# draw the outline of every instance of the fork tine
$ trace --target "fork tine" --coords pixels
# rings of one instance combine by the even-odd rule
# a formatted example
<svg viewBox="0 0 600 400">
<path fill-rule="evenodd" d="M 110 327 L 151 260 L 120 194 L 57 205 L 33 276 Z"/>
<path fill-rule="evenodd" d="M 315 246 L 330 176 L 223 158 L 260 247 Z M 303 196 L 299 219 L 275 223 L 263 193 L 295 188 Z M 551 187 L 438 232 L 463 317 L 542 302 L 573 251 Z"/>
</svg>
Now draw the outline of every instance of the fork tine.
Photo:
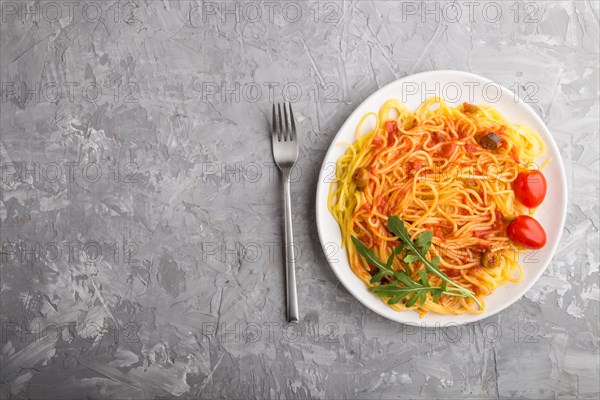
<svg viewBox="0 0 600 400">
<path fill-rule="evenodd" d="M 284 112 L 284 118 L 285 124 L 284 137 L 284 141 L 291 141 L 291 137 L 289 124 L 288 119 L 288 114 L 286 106 L 286 105 L 285 101 L 283 106 Z"/>
<path fill-rule="evenodd" d="M 279 102 L 278 105 L 278 121 L 279 127 L 278 136 L 278 140 L 281 141 L 285 139 L 285 133 L 283 130 L 283 121 L 281 108 L 281 104 Z"/>
<path fill-rule="evenodd" d="M 289 104 L 288 102 L 289 107 L 289 111 L 291 124 L 290 140 L 292 141 L 296 141 L 297 139 L 296 133 L 296 129 L 294 117 L 292 109 L 291 101 Z"/>
</svg>

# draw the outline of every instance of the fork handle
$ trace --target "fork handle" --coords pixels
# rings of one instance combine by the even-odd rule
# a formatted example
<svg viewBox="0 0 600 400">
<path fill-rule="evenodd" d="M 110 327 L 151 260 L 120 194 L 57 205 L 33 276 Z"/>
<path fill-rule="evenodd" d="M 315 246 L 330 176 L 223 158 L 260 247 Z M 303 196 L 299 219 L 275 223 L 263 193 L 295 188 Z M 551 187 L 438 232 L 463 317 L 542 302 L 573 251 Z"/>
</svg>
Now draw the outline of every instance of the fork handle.
<svg viewBox="0 0 600 400">
<path fill-rule="evenodd" d="M 285 232 L 285 247 L 286 269 L 286 296 L 287 314 L 288 322 L 295 323 L 299 322 L 299 318 L 295 266 L 295 261 L 294 242 L 292 222 L 291 197 L 291 187 L 290 183 L 291 173 L 291 169 L 282 169 L 283 181 Z"/>
</svg>

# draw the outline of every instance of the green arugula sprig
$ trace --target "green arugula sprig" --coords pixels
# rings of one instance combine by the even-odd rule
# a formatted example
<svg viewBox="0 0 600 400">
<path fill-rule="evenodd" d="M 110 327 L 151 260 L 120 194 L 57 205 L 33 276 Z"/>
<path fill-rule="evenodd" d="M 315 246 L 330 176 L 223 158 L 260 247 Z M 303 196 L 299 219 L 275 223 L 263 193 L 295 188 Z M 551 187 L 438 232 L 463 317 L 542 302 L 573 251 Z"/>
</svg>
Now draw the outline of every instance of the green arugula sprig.
<svg viewBox="0 0 600 400">
<path fill-rule="evenodd" d="M 379 271 L 371 278 L 371 283 L 380 282 L 384 277 L 391 281 L 387 284 L 381 284 L 377 286 L 370 287 L 369 290 L 381 297 L 389 297 L 388 304 L 396 304 L 406 298 L 406 307 L 411 307 L 418 302 L 422 306 L 427 298 L 427 293 L 431 293 L 433 301 L 437 303 L 442 295 L 465 297 L 471 298 L 481 309 L 482 305 L 473 292 L 463 287 L 451 279 L 439 269 L 440 259 L 437 255 L 430 261 L 425 257 L 432 243 L 433 233 L 427 230 L 418 235 L 413 243 L 403 221 L 397 216 L 388 217 L 387 228 L 403 242 L 394 248 L 385 264 L 377 256 L 374 251 L 369 248 L 360 240 L 353 236 L 352 240 L 358 251 L 370 265 L 375 266 Z M 418 271 L 419 280 L 412 279 L 405 271 L 395 271 L 392 266 L 394 260 L 403 250 L 407 250 L 403 260 L 406 265 L 416 261 L 422 262 L 427 271 L 439 277 L 442 281 L 442 285 L 438 287 L 431 286 L 425 269 Z"/>
</svg>

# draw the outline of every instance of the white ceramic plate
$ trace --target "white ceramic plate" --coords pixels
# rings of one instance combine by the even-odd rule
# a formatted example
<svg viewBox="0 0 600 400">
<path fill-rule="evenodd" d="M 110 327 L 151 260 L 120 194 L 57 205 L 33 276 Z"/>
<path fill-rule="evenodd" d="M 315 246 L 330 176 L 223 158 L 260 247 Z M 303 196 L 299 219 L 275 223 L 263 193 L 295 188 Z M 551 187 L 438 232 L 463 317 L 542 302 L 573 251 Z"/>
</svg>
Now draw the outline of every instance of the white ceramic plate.
<svg viewBox="0 0 600 400">
<path fill-rule="evenodd" d="M 547 267 L 557 247 L 565 223 L 567 200 L 567 187 L 564 168 L 557 146 L 545 124 L 529 106 L 507 89 L 480 76 L 460 71 L 431 71 L 410 76 L 396 81 L 380 89 L 365 100 L 348 118 L 335 137 L 325 157 L 320 173 L 316 197 L 316 217 L 320 241 L 329 263 L 337 277 L 350 293 L 365 306 L 382 316 L 401 323 L 430 327 L 447 326 L 472 322 L 494 315 L 517 301 L 536 281 Z M 495 106 L 511 123 L 526 125 L 539 133 L 548 147 L 544 160 L 548 157 L 553 161 L 543 170 L 548 186 L 546 198 L 534 216 L 545 229 L 547 236 L 547 245 L 539 251 L 524 252 L 519 256 L 524 275 L 519 283 L 505 283 L 486 298 L 487 308 L 483 314 L 442 315 L 428 313 L 422 320 L 415 311 L 398 312 L 392 309 L 368 290 L 366 285 L 352 272 L 345 248 L 341 249 L 341 233 L 337 223 L 327 208 L 327 197 L 331 180 L 335 175 L 335 162 L 356 138 L 356 128 L 361 118 L 368 112 L 378 112 L 381 106 L 390 98 L 399 98 L 412 110 L 428 98 L 436 95 L 442 97 L 451 105 L 455 106 L 465 102 Z M 372 129 L 365 123 L 364 130 Z"/>
</svg>

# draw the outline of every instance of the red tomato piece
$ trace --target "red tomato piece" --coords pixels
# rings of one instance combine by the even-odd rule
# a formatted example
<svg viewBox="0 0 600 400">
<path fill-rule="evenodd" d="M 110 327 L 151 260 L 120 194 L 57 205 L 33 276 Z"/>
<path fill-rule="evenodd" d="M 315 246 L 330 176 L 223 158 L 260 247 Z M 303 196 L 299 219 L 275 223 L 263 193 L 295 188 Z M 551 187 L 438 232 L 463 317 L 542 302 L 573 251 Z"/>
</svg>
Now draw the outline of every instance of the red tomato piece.
<svg viewBox="0 0 600 400">
<path fill-rule="evenodd" d="M 447 276 L 453 278 L 460 276 L 461 274 L 459 269 L 446 269 L 445 271 Z"/>
<path fill-rule="evenodd" d="M 513 220 L 507 227 L 508 238 L 526 248 L 533 249 L 539 249 L 545 246 L 547 240 L 545 231 L 541 225 L 532 217 L 525 215 L 520 215 Z"/>
<path fill-rule="evenodd" d="M 495 230 L 501 229 L 504 225 L 504 217 L 500 211 L 496 210 L 495 213 L 495 221 L 492 226 L 492 229 Z"/>
<path fill-rule="evenodd" d="M 385 126 L 387 133 L 393 133 L 397 131 L 398 130 L 397 123 L 396 121 L 390 120 L 388 121 L 386 121 Z"/>
<path fill-rule="evenodd" d="M 477 151 L 477 147 L 476 146 L 469 143 L 465 145 L 465 149 L 468 154 L 471 155 L 476 151 Z"/>
<path fill-rule="evenodd" d="M 539 206 L 543 201 L 546 195 L 547 185 L 545 178 L 541 171 L 537 170 L 527 171 L 519 173 L 513 184 L 513 189 L 518 200 L 524 205 L 529 208 L 534 208 Z"/>
<path fill-rule="evenodd" d="M 509 154 L 511 155 L 514 161 L 518 164 L 520 163 L 520 160 L 517 154 L 516 150 L 517 149 L 513 147 L 510 152 Z"/>
<path fill-rule="evenodd" d="M 382 213 L 386 204 L 384 197 L 378 196 L 374 199 L 374 204 L 377 209 L 378 212 Z"/>
<path fill-rule="evenodd" d="M 378 136 L 374 136 L 372 140 L 372 145 L 376 147 L 381 147 L 383 144 L 383 140 L 381 137 L 381 136 L 376 135 Z"/>
<path fill-rule="evenodd" d="M 394 141 L 394 137 L 398 131 L 397 121 L 390 120 L 385 122 L 385 129 L 387 133 L 387 145 L 390 146 Z"/>
<path fill-rule="evenodd" d="M 488 236 L 490 234 L 494 232 L 490 230 L 478 230 L 473 232 L 473 236 L 479 238 L 484 238 Z"/>
<path fill-rule="evenodd" d="M 465 102 L 463 104 L 463 112 L 466 113 L 475 113 L 479 111 L 479 108 L 476 106 L 472 104 Z"/>
<path fill-rule="evenodd" d="M 420 160 L 414 160 L 408 162 L 408 173 L 411 177 L 415 175 L 422 169 L 424 162 Z"/>
<path fill-rule="evenodd" d="M 454 152 L 456 148 L 456 144 L 452 143 L 445 143 L 441 148 L 439 152 L 440 156 L 446 158 L 450 158 Z"/>
</svg>

